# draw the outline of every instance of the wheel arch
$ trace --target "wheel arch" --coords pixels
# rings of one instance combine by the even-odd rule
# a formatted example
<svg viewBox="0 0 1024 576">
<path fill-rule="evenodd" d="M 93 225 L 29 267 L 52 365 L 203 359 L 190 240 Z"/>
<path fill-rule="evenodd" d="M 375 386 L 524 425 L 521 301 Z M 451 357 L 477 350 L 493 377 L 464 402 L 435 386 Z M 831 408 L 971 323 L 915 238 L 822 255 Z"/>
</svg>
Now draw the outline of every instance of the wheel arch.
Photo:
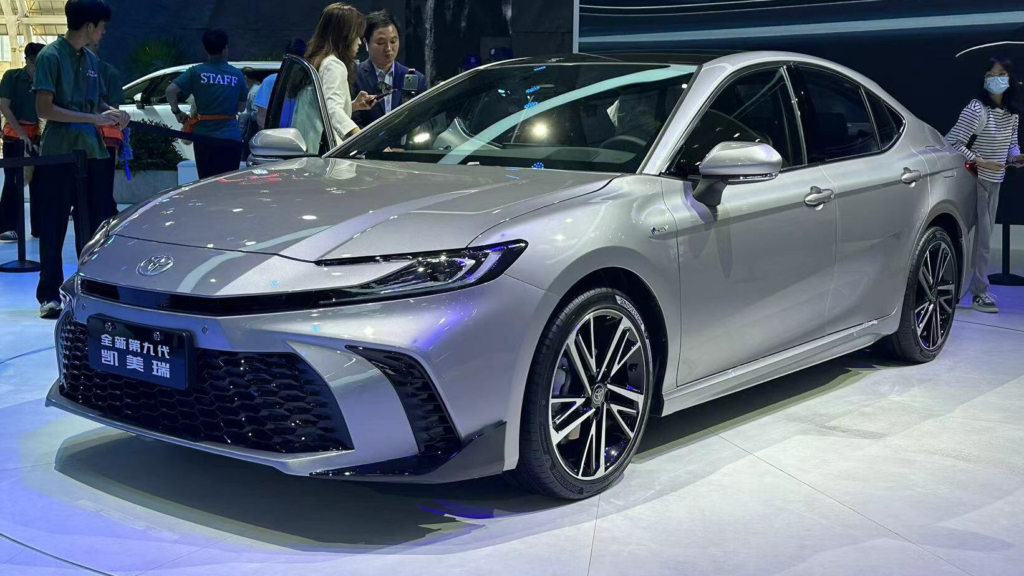
<svg viewBox="0 0 1024 576">
<path fill-rule="evenodd" d="M 938 227 L 944 230 L 950 237 L 954 245 L 954 251 L 959 269 L 960 284 L 957 296 L 962 297 L 967 285 L 967 272 L 968 259 L 967 232 L 962 221 L 953 210 L 944 207 L 938 206 L 929 216 L 924 227 L 920 232 L 919 237 L 925 234 L 931 227 Z"/>
<path fill-rule="evenodd" d="M 605 287 L 619 290 L 628 296 L 642 316 L 652 350 L 654 375 L 654 388 L 652 414 L 661 414 L 668 362 L 672 356 L 669 350 L 669 336 L 664 310 L 655 292 L 641 276 L 632 270 L 615 266 L 609 266 L 592 271 L 578 280 L 567 289 L 556 306 L 553 314 L 557 314 L 567 303 L 577 296 L 591 289 Z"/>
</svg>

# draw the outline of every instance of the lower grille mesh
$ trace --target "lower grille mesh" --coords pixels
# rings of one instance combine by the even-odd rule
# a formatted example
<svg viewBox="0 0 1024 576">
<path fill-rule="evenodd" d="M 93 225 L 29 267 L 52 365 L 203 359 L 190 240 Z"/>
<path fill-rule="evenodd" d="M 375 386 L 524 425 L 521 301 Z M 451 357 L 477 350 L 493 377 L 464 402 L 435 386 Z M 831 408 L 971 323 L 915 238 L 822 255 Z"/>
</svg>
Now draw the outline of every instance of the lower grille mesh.
<svg viewBox="0 0 1024 576">
<path fill-rule="evenodd" d="M 315 371 L 298 356 L 291 354 L 234 353 L 197 349 L 196 381 L 186 390 L 178 390 L 93 370 L 89 366 L 87 327 L 66 317 L 59 328 L 59 349 L 63 371 L 59 392 L 62 396 L 110 419 L 192 441 L 205 441 L 277 453 L 311 453 L 353 449 L 350 435 L 329 387 Z"/>
</svg>

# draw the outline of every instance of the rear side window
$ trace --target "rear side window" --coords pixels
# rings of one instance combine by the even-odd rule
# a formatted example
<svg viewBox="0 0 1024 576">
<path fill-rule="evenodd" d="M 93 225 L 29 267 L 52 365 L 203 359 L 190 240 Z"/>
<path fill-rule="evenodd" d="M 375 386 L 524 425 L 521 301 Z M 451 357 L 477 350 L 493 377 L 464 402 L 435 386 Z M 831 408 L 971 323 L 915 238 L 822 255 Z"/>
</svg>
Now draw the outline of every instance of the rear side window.
<svg viewBox="0 0 1024 576">
<path fill-rule="evenodd" d="M 880 144 L 882 149 L 886 149 L 895 142 L 904 129 L 905 121 L 899 113 L 894 110 L 880 98 L 872 94 L 867 95 L 877 132 Z"/>
<path fill-rule="evenodd" d="M 800 95 L 807 113 L 803 117 L 809 163 L 816 163 L 832 161 L 878 152 L 879 146 L 861 87 L 853 82 L 839 75 L 814 69 L 799 68 L 803 83 Z"/>
</svg>

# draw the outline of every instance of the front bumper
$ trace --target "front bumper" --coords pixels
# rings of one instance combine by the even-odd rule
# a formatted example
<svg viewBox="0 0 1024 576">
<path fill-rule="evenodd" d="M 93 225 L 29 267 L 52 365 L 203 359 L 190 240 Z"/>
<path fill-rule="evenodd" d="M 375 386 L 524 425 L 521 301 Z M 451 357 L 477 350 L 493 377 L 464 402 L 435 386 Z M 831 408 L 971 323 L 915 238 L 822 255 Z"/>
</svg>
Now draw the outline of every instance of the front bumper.
<svg viewBox="0 0 1024 576">
<path fill-rule="evenodd" d="M 61 394 L 64 371 L 47 396 L 47 404 L 109 426 L 146 437 L 269 466 L 288 474 L 430 483 L 455 481 L 496 474 L 515 466 L 517 458 L 518 419 L 526 374 L 540 330 L 553 302 L 549 294 L 507 276 L 467 290 L 416 299 L 344 307 L 253 316 L 210 318 L 131 307 L 78 293 L 71 282 L 66 290 L 67 307 L 61 321 L 85 324 L 96 313 L 132 323 L 191 332 L 198 350 L 297 355 L 323 379 L 343 417 L 351 447 L 315 453 L 280 453 L 178 436 L 99 412 Z M 454 442 L 431 445 L 432 428 L 424 429 L 419 414 L 437 415 L 437 408 L 422 407 L 423 392 L 394 374 L 395 367 L 372 355 L 389 354 L 409 359 L 423 371 L 421 380 L 428 380 L 448 421 Z"/>
</svg>

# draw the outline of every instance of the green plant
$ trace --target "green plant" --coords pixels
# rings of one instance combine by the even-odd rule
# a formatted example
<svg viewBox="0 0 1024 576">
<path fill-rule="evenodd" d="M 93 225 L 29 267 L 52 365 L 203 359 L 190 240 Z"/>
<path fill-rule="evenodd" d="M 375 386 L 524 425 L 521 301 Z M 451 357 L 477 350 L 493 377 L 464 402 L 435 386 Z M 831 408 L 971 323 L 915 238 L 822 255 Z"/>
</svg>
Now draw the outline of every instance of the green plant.
<svg viewBox="0 0 1024 576">
<path fill-rule="evenodd" d="M 149 39 L 136 44 L 130 51 L 128 66 L 132 78 L 139 78 L 156 71 L 186 63 L 187 54 L 181 38 L 171 38 L 169 39 Z"/>
<path fill-rule="evenodd" d="M 176 147 L 172 138 L 139 129 L 132 129 L 130 136 L 130 143 L 134 158 L 128 162 L 132 172 L 155 171 L 176 171 L 179 163 L 185 160 Z M 164 124 L 148 120 L 142 120 L 138 123 L 167 128 Z"/>
</svg>

